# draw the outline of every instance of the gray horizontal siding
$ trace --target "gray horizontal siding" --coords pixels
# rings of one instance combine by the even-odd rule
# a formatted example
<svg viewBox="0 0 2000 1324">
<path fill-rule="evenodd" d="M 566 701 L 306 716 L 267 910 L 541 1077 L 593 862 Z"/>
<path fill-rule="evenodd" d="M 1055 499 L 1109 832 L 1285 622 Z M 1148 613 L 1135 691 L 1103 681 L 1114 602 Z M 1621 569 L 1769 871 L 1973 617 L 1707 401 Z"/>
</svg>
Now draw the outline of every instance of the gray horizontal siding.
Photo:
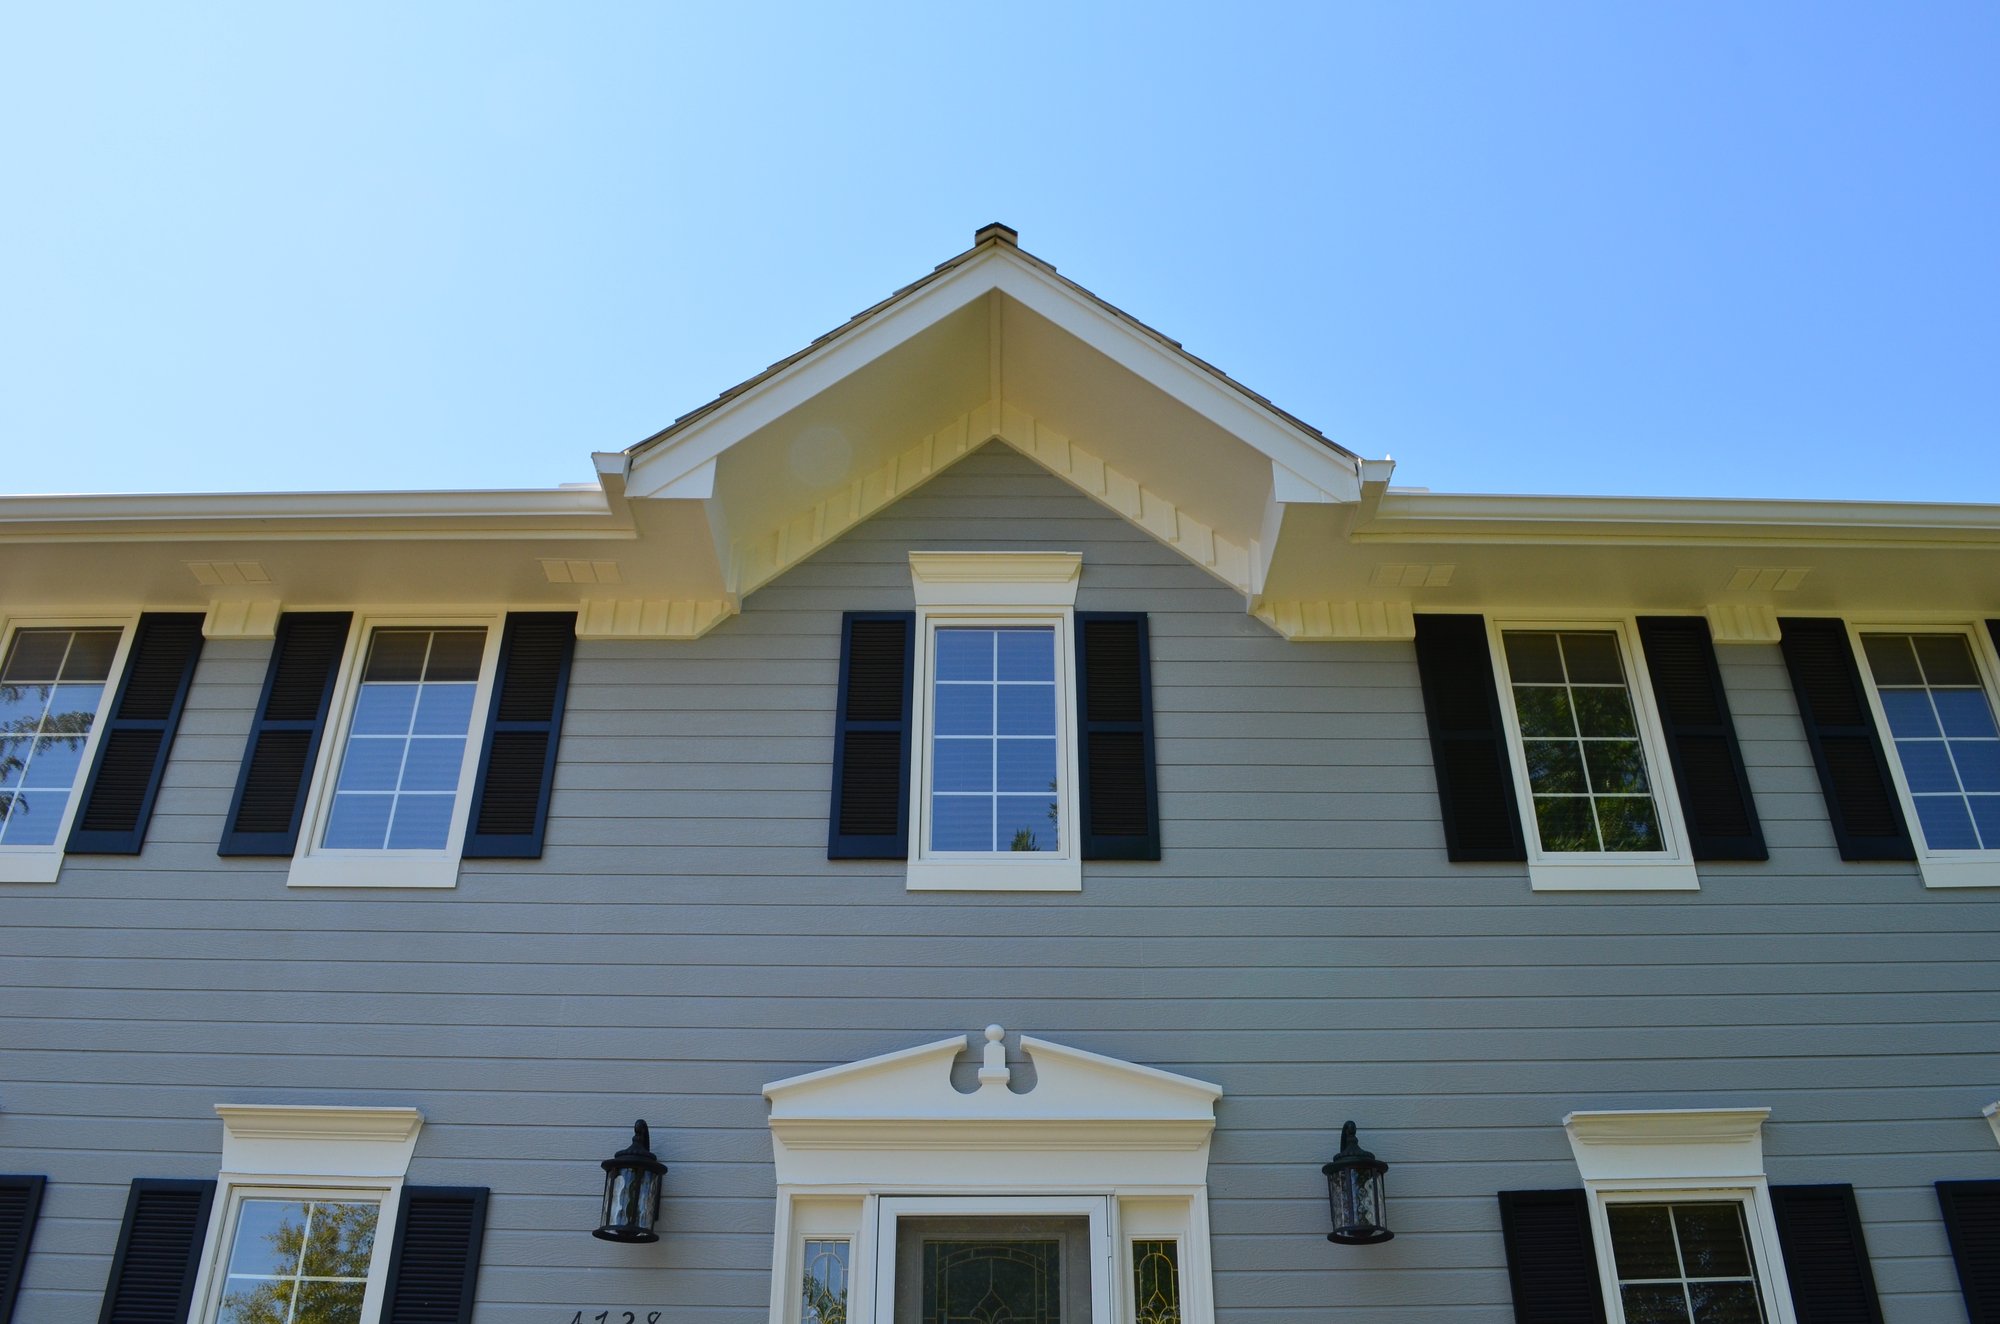
<svg viewBox="0 0 2000 1324">
<path fill-rule="evenodd" d="M 58 886 L 0 890 L 0 1167 L 52 1176 L 19 1318 L 89 1324 L 132 1176 L 212 1176 L 220 1146 L 215 1101 L 415 1104 L 427 1113 L 412 1180 L 494 1188 L 478 1315 L 483 1324 L 565 1324 L 576 1309 L 667 1310 L 675 1324 L 752 1324 L 765 1314 L 773 1198 L 763 1082 L 992 1022 L 1224 1084 L 1212 1173 L 1218 1304 L 1240 1324 L 1510 1319 L 1494 1191 L 1578 1182 L 1558 1121 L 1570 1109 L 1765 1104 L 1772 1180 L 1854 1182 L 1891 1324 L 1962 1318 L 1930 1181 L 2000 1175 L 2000 1152 L 1976 1110 L 2000 1093 L 2000 903 L 1981 893 L 1926 893 L 1911 866 L 1839 862 L 1777 649 L 1727 647 L 1721 659 L 1773 859 L 1703 867 L 1699 894 L 1534 895 L 1519 866 L 1446 863 L 1412 650 L 1399 643 L 1287 644 L 1245 615 L 1240 597 L 1010 452 L 984 450 L 750 597 L 743 614 L 693 642 L 586 642 L 579 647 L 544 860 L 469 862 L 451 893 L 286 891 L 283 862 L 215 856 L 268 646 L 220 639 L 207 647 L 143 856 L 71 860 Z M 1165 859 L 1092 867 L 1077 896 L 908 895 L 898 866 L 823 858 L 840 611 L 908 607 L 910 548 L 1067 548 L 1086 557 L 1079 607 L 1151 614 Z M 632 1249 L 592 1241 L 601 1159 L 643 1114 L 671 1168 L 661 1245 Z M 1321 1163 L 1349 1115 L 1388 1160 L 1396 1242 L 1362 1252 L 1328 1246 Z"/>
</svg>

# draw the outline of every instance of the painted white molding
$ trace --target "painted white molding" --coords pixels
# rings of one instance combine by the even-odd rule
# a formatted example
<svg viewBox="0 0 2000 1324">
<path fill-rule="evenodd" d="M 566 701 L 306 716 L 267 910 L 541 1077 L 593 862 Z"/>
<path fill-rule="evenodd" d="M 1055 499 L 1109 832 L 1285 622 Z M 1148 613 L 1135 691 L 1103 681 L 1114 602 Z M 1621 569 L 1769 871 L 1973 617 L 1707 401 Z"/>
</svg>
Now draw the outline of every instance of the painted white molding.
<svg viewBox="0 0 2000 1324">
<path fill-rule="evenodd" d="M 1782 634 L 1775 609 L 1767 606 L 1751 605 L 1711 605 L 1706 610 L 1711 636 L 1715 644 L 1774 644 L 1780 642 Z"/>
<path fill-rule="evenodd" d="M 789 1185 L 886 1185 L 915 1180 L 930 1188 L 1113 1188 L 1134 1184 L 1202 1185 L 1220 1086 L 1023 1035 L 1019 1045 L 1034 1063 L 1035 1087 L 1016 1093 L 997 1026 L 989 1026 L 979 1089 L 963 1095 L 951 1083 L 952 1062 L 971 1045 L 964 1035 L 766 1084 L 778 1182 Z"/>
<path fill-rule="evenodd" d="M 1706 1181 L 1763 1177 L 1761 1126 L 1770 1113 L 1770 1108 L 1631 1110 L 1572 1112 L 1562 1119 L 1579 1170 L 1586 1183 L 1634 1180 Z"/>
<path fill-rule="evenodd" d="M 412 1107 L 373 1107 L 219 1104 L 214 1108 L 225 1127 L 221 1166 L 223 1173 L 254 1175 L 318 1176 L 350 1178 L 405 1176 L 423 1123 L 423 1113 Z"/>
<path fill-rule="evenodd" d="M 1082 556 L 1073 552 L 910 551 L 908 555 L 916 603 L 923 607 L 1028 607 L 1049 610 L 1073 606 L 1080 578 Z"/>
<path fill-rule="evenodd" d="M 1276 601 L 1257 598 L 1252 614 L 1289 640 L 1297 641 L 1358 640 L 1410 641 L 1414 639 L 1414 612 L 1409 602 Z"/>
<path fill-rule="evenodd" d="M 211 604 L 202 626 L 205 638 L 243 638 L 274 639 L 276 623 L 282 610 L 282 602 L 274 600 L 226 601 Z"/>
<path fill-rule="evenodd" d="M 1981 1109 L 1994 1134 L 1996 1143 L 2000 1143 L 2000 1100 Z"/>
<path fill-rule="evenodd" d="M 578 640 L 653 639 L 697 639 L 722 621 L 738 613 L 738 605 L 728 600 L 681 600 L 585 598 L 580 605 L 577 627 Z"/>
</svg>

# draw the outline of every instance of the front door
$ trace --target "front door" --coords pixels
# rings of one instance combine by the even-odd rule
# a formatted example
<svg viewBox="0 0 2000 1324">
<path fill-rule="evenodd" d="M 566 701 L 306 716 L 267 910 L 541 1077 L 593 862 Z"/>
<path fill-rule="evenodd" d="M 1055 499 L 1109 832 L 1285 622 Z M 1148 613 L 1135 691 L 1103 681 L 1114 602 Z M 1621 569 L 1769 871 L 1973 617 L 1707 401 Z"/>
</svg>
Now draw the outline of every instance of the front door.
<svg viewBox="0 0 2000 1324">
<path fill-rule="evenodd" d="M 1084 1216 L 901 1217 L 897 1222 L 894 1324 L 1091 1324 L 1091 1221 Z"/>
</svg>

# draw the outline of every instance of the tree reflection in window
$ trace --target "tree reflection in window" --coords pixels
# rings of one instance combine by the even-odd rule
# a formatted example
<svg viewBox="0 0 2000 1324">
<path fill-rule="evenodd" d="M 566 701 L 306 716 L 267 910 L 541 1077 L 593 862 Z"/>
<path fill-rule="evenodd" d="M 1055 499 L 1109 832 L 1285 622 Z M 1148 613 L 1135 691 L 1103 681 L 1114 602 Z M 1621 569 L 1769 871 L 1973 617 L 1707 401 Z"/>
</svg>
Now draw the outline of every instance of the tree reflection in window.
<svg viewBox="0 0 2000 1324">
<path fill-rule="evenodd" d="M 380 1206 L 374 1202 L 249 1199 L 239 1206 L 219 1324 L 359 1324 Z"/>
<path fill-rule="evenodd" d="M 802 1324 L 846 1324 L 848 1291 L 848 1265 L 849 1241 L 842 1240 L 808 1240 L 805 1244 L 805 1268 L 802 1287 L 803 1297 Z"/>
<path fill-rule="evenodd" d="M 0 845 L 52 845 L 81 771 L 82 751 L 100 708 L 121 632 L 115 628 L 91 629 L 25 629 L 17 631 L 0 672 Z"/>
<path fill-rule="evenodd" d="M 1180 1283 L 1178 1265 L 1178 1242 L 1171 1240 L 1137 1240 L 1132 1243 L 1135 1315 L 1136 1324 L 1181 1324 Z"/>
</svg>

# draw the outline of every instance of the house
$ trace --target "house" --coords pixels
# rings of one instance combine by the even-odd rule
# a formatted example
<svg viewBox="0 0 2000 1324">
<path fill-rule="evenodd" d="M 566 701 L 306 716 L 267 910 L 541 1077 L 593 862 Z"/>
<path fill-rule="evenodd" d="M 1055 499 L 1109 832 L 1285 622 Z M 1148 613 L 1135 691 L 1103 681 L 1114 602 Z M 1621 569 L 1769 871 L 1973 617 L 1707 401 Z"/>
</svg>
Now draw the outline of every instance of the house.
<svg viewBox="0 0 2000 1324">
<path fill-rule="evenodd" d="M 596 455 L 597 484 L 545 490 L 0 499 L 0 931 L 7 987 L 0 1014 L 0 1319 L 28 1324 L 586 1324 L 1297 1324 L 1301 1321 L 2000 1321 L 2000 506 L 1444 495 L 1391 487 L 1391 464 L 1353 454 L 986 228 L 966 253 L 630 450 Z"/>
</svg>

